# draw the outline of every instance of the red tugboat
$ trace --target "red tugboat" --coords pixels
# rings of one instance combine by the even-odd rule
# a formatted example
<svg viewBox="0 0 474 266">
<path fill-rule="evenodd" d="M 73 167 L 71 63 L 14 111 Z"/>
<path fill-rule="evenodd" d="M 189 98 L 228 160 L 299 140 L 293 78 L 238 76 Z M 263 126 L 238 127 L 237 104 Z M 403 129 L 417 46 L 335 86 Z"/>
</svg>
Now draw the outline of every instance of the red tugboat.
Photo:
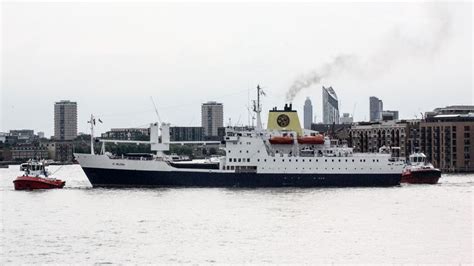
<svg viewBox="0 0 474 266">
<path fill-rule="evenodd" d="M 401 181 L 402 183 L 421 184 L 436 184 L 441 176 L 441 171 L 433 166 L 432 164 L 428 162 L 425 154 L 421 153 L 415 153 L 409 156 L 409 163 L 402 172 L 402 176 Z"/>
<path fill-rule="evenodd" d="M 65 184 L 65 181 L 53 178 L 47 177 L 50 175 L 49 171 L 45 168 L 45 164 L 43 161 L 39 162 L 38 161 L 30 160 L 26 165 L 22 165 L 25 172 L 22 176 L 18 176 L 13 182 L 14 184 L 15 190 L 25 190 L 46 189 L 63 188 Z"/>
</svg>

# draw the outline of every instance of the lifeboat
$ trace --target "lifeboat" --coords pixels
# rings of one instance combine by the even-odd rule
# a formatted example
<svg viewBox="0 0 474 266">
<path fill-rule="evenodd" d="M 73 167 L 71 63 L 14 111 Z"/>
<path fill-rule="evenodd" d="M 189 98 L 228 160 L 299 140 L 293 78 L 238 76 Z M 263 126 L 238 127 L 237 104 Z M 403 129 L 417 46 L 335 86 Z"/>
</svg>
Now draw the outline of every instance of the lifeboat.
<svg viewBox="0 0 474 266">
<path fill-rule="evenodd" d="M 295 139 L 291 136 L 274 136 L 270 138 L 269 142 L 272 144 L 293 144 L 294 140 Z"/>
<path fill-rule="evenodd" d="M 324 136 L 320 134 L 313 136 L 304 136 L 300 137 L 297 139 L 299 144 L 324 144 Z"/>
</svg>

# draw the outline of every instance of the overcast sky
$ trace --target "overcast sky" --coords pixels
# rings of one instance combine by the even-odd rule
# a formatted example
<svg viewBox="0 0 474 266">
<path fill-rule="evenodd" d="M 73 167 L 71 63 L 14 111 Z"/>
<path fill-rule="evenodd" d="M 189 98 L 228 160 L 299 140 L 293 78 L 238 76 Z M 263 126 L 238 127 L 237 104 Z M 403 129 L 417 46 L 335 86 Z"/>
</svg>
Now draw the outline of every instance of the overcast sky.
<svg viewBox="0 0 474 266">
<path fill-rule="evenodd" d="M 55 101 L 66 99 L 78 102 L 78 131 L 87 132 L 87 118 L 92 112 L 105 121 L 99 130 L 104 131 L 112 127 L 130 127 L 143 126 L 157 119 L 150 96 L 154 98 L 162 119 L 177 126 L 200 126 L 200 104 L 211 99 L 224 103 L 225 125 L 231 117 L 232 124 L 248 124 L 247 100 L 255 98 L 255 87 L 259 83 L 268 95 L 263 98 L 263 120 L 266 125 L 266 111 L 274 106 L 282 107 L 286 103 L 288 90 L 298 81 L 308 81 L 307 87 L 301 88 L 293 99 L 293 105 L 299 110 L 301 120 L 303 102 L 308 95 L 312 101 L 317 122 L 322 120 L 321 86 L 333 86 L 340 100 L 342 112 L 353 113 L 356 121 L 367 120 L 369 116 L 369 95 L 383 99 L 385 110 L 400 110 L 400 118 L 411 118 L 437 107 L 458 104 L 473 104 L 472 3 L 442 4 L 400 3 L 259 3 L 175 3 L 3 3 L 1 7 L 2 38 L 2 64 L 0 130 L 27 128 L 46 132 L 47 137 L 53 133 L 53 106 Z"/>
</svg>

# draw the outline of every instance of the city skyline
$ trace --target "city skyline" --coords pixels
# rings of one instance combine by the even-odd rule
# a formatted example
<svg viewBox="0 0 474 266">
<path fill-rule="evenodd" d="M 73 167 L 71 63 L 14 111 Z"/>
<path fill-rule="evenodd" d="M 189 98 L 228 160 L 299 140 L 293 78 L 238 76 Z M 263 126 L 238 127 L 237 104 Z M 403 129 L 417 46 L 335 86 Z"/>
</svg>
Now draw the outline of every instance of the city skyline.
<svg viewBox="0 0 474 266">
<path fill-rule="evenodd" d="M 321 103 L 320 86 L 336 88 L 340 104 L 339 112 L 354 114 L 354 121 L 368 121 L 368 97 L 374 95 L 383 99 L 388 110 L 400 110 L 399 118 L 412 118 L 437 107 L 472 103 L 472 26 L 470 22 L 472 15 L 470 3 L 450 4 L 357 3 L 333 4 L 316 3 L 310 4 L 178 4 L 62 3 L 2 3 L 2 18 L 3 26 L 1 116 L 0 131 L 29 128 L 45 132 L 46 137 L 54 134 L 53 103 L 62 99 L 78 102 L 78 131 L 88 133 L 87 120 L 92 112 L 105 122 L 98 127 L 98 132 L 105 132 L 108 128 L 143 126 L 158 120 L 149 96 L 154 96 L 162 120 L 181 126 L 195 126 L 200 124 L 198 109 L 201 103 L 210 100 L 222 102 L 226 107 L 224 121 L 232 120 L 241 124 L 251 124 L 251 117 L 247 114 L 258 83 L 263 87 L 267 96 L 262 99 L 262 120 L 266 122 L 266 111 L 275 106 L 281 108 L 286 102 L 288 89 L 297 77 L 341 58 L 344 68 L 314 84 L 296 94 L 292 104 L 302 115 L 304 99 L 309 95 L 314 103 Z M 347 58 L 340 54 L 354 55 L 359 59 L 372 57 L 371 50 L 383 51 L 387 42 L 399 44 L 386 47 L 386 56 L 375 57 L 388 65 L 382 72 L 375 68 L 358 68 L 359 73 L 353 69 L 359 62 L 347 68 Z M 36 106 L 33 113 L 22 106 Z M 322 114 L 317 107 L 314 114 L 321 119 Z M 436 39 L 440 29 L 444 38 Z M 369 66 L 379 66 L 371 60 Z M 183 22 L 182 15 L 190 18 Z M 417 46 L 427 48 L 418 51 Z"/>
</svg>

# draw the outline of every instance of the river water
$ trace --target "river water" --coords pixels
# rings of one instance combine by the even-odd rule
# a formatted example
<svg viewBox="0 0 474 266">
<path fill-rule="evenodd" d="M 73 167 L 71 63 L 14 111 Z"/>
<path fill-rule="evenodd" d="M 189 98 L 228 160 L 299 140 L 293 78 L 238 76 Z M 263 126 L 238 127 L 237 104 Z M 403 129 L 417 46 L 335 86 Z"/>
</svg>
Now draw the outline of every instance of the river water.
<svg viewBox="0 0 474 266">
<path fill-rule="evenodd" d="M 61 190 L 29 191 L 14 191 L 12 182 L 19 173 L 19 166 L 12 166 L 8 169 L 0 169 L 0 194 L 1 235 L 0 264 L 49 263 L 62 264 L 123 263 L 203 263 L 297 263 L 473 263 L 473 195 L 474 175 L 444 175 L 438 185 L 405 185 L 389 188 L 345 188 L 303 189 L 297 188 L 265 189 L 179 188 L 153 189 L 93 189 L 79 166 L 51 166 L 50 170 L 59 178 L 66 180 L 66 187 Z"/>
</svg>

